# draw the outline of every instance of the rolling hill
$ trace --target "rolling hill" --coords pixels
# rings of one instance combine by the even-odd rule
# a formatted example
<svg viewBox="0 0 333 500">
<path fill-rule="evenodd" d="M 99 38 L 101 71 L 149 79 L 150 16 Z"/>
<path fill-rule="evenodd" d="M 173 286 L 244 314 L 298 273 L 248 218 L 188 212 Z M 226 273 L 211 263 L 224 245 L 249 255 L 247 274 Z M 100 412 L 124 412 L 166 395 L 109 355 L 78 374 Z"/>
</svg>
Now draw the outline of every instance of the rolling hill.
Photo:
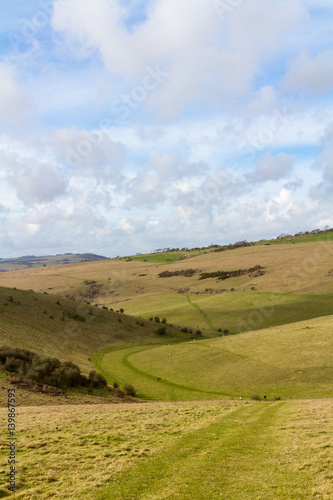
<svg viewBox="0 0 333 500">
<path fill-rule="evenodd" d="M 90 359 L 99 350 L 124 344 L 129 345 L 163 341 L 162 337 L 156 333 L 159 325 L 123 314 L 90 306 L 67 299 L 23 290 L 4 288 L 0 287 L 0 344 L 23 348 L 34 351 L 44 356 L 53 356 L 58 358 L 62 361 L 71 361 L 79 365 L 83 371 L 87 372 L 94 367 Z M 181 340 L 190 337 L 178 328 L 167 326 L 167 334 L 163 336 L 170 340 Z M 215 333 L 207 333 L 208 337 Z"/>
<path fill-rule="evenodd" d="M 105 371 L 111 371 L 135 384 L 141 392 L 152 398 L 170 401 L 225 398 L 251 398 L 254 393 L 270 399 L 275 397 L 290 398 L 310 398 L 333 397 L 333 315 L 297 323 L 255 331 L 246 332 L 241 335 L 227 336 L 206 340 L 191 340 L 175 345 L 166 342 L 162 345 L 133 346 L 125 349 L 106 352 L 100 360 Z"/>
<path fill-rule="evenodd" d="M 217 331 L 226 329 L 233 333 L 279 325 L 326 315 L 333 314 L 332 300 L 333 288 L 333 241 L 330 236 L 323 240 L 324 235 L 312 235 L 310 240 L 302 239 L 244 246 L 221 251 L 217 247 L 202 251 L 198 250 L 155 254 L 155 262 L 145 262 L 145 256 L 103 260 L 23 270 L 0 274 L 0 286 L 12 286 L 48 293 L 117 309 L 122 308 L 129 314 L 148 319 L 155 316 L 166 317 L 169 322 Z M 230 275 L 226 279 L 222 279 L 221 271 Z"/>
</svg>

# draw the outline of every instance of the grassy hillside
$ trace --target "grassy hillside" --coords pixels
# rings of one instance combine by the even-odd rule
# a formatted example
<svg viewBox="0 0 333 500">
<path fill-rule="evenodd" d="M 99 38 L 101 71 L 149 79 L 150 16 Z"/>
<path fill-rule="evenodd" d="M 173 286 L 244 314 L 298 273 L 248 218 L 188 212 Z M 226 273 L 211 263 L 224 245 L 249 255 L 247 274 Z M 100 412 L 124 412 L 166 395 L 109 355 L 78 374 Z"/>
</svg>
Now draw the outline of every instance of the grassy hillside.
<svg viewBox="0 0 333 500">
<path fill-rule="evenodd" d="M 309 321 L 244 333 L 237 336 L 229 336 L 206 340 L 193 340 L 175 345 L 167 344 L 155 346 L 137 346 L 105 353 L 101 361 L 105 371 L 134 383 L 139 390 L 152 398 L 168 400 L 188 400 L 209 398 L 242 397 L 250 398 L 254 393 L 271 398 L 277 397 L 288 398 L 316 398 L 333 396 L 333 315 Z"/>
<path fill-rule="evenodd" d="M 318 240 L 306 242 L 302 239 L 295 243 L 282 241 L 273 245 L 257 245 L 223 251 L 211 251 L 198 255 L 197 249 L 181 260 L 166 262 L 179 254 L 173 252 L 155 255 L 163 258 L 163 262 L 144 262 L 143 255 L 131 259 L 118 259 L 72 264 L 4 273 L 0 273 L 0 285 L 10 286 L 74 298 L 79 301 L 95 303 L 116 309 L 124 308 L 126 313 L 143 316 L 147 319 L 152 316 L 165 316 L 169 321 L 200 328 L 227 329 L 234 332 L 267 327 L 319 316 L 333 314 L 330 298 L 333 294 L 333 240 L 321 240 L 325 235 L 312 236 Z M 214 273 L 222 271 L 248 270 L 256 266 L 261 266 L 260 273 L 248 272 L 223 280 L 216 278 L 200 279 L 204 273 Z M 178 274 L 192 269 L 192 276 Z M 173 276 L 161 277 L 166 270 Z"/>
<path fill-rule="evenodd" d="M 332 400 L 301 401 L 255 402 L 230 401 L 187 403 L 160 403 L 65 407 L 21 408 L 17 416 L 17 436 L 19 462 L 18 487 L 15 498 L 28 500 L 37 498 L 140 500 L 167 498 L 171 500 L 217 499 L 250 500 L 256 498 L 280 500 L 320 498 L 325 499 L 332 498 L 332 449 L 333 443 Z M 6 495 L 8 446 L 0 447 L 1 467 L 0 497 Z M 0 429 L 2 442 L 6 442 L 8 409 L 0 408 Z"/>
<path fill-rule="evenodd" d="M 80 366 L 86 372 L 94 366 L 89 359 L 99 350 L 118 345 L 137 345 L 142 343 L 159 342 L 163 340 L 156 332 L 159 325 L 122 314 L 105 310 L 63 298 L 28 291 L 5 288 L 0 288 L 0 344 L 29 349 L 45 356 L 56 356 L 62 361 L 72 361 Z M 166 338 L 173 341 L 190 337 L 176 328 L 168 327 Z"/>
</svg>

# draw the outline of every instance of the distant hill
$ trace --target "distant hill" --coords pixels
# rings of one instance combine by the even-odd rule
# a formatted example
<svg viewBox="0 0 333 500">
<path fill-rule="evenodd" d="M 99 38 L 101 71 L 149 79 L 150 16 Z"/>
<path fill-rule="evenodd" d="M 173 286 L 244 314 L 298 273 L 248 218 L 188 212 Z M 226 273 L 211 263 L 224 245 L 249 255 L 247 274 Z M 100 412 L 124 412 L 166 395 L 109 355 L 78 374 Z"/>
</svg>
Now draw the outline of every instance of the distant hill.
<svg viewBox="0 0 333 500">
<path fill-rule="evenodd" d="M 19 270 L 28 268 L 49 266 L 63 264 L 75 263 L 77 262 L 88 261 L 103 260 L 108 258 L 106 257 L 90 253 L 77 254 L 69 253 L 64 254 L 58 254 L 55 256 L 38 256 L 30 255 L 14 258 L 4 259 L 6 258 L 0 259 L 0 272 Z"/>
</svg>

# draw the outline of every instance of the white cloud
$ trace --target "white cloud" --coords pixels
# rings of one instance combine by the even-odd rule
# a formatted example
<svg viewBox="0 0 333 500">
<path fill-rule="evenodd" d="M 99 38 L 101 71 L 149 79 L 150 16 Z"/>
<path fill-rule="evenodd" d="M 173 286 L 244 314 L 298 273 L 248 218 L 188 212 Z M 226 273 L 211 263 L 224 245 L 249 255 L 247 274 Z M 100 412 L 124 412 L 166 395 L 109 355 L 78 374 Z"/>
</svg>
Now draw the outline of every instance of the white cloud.
<svg viewBox="0 0 333 500">
<path fill-rule="evenodd" d="M 56 131 L 49 141 L 49 146 L 54 150 L 55 159 L 63 165 L 72 170 L 72 175 L 89 176 L 106 179 L 119 179 L 122 173 L 126 152 L 126 147 L 119 141 L 112 141 L 108 135 L 100 130 L 78 130 L 76 127 L 71 129 L 60 129 Z"/>
<path fill-rule="evenodd" d="M 295 92 L 304 91 L 313 94 L 320 94 L 330 92 L 333 86 L 333 49 L 319 53 L 318 55 L 314 56 L 305 51 L 301 52 L 296 59 L 292 60 L 288 71 L 283 82 L 283 87 L 288 90 Z"/>
<path fill-rule="evenodd" d="M 294 161 L 294 157 L 283 153 L 279 153 L 274 157 L 269 151 L 255 161 L 256 166 L 256 170 L 248 176 L 249 179 L 256 181 L 263 182 L 271 180 L 279 180 L 285 177 L 290 175 Z"/>
<path fill-rule="evenodd" d="M 8 173 L 7 176 L 8 181 L 12 184 L 16 191 L 18 199 L 26 205 L 31 205 L 35 203 L 53 202 L 57 197 L 61 196 L 65 193 L 67 184 L 65 179 L 57 168 L 49 164 L 36 160 L 24 158 L 16 158 L 12 155 L 6 162 L 5 167 Z"/>
<path fill-rule="evenodd" d="M 17 126 L 25 122 L 28 113 L 32 108 L 32 104 L 29 98 L 16 82 L 16 74 L 14 68 L 8 64 L 0 62 L 0 129 L 8 131 L 13 126 Z"/>
<path fill-rule="evenodd" d="M 129 30 L 125 24 L 126 8 L 114 1 L 96 0 L 93 4 L 88 0 L 65 1 L 53 14 L 53 28 L 65 34 L 66 43 L 82 58 L 82 51 L 88 57 L 92 50 L 98 50 L 111 74 L 120 76 L 131 86 L 128 91 L 133 93 L 138 84 L 142 84 L 151 69 L 160 68 L 169 75 L 165 78 L 157 79 L 158 84 L 144 99 L 144 107 L 152 112 L 158 111 L 162 116 L 169 117 L 178 116 L 185 107 L 198 100 L 214 106 L 219 106 L 233 96 L 245 95 L 250 89 L 256 73 L 264 62 L 280 52 L 284 46 L 285 35 L 307 16 L 307 11 L 296 1 L 273 1 L 269 4 L 261 0 L 249 0 L 241 4 L 232 15 L 227 18 L 226 23 L 222 23 L 214 8 L 213 2 L 205 0 L 159 0 L 150 3 L 145 21 Z"/>
</svg>

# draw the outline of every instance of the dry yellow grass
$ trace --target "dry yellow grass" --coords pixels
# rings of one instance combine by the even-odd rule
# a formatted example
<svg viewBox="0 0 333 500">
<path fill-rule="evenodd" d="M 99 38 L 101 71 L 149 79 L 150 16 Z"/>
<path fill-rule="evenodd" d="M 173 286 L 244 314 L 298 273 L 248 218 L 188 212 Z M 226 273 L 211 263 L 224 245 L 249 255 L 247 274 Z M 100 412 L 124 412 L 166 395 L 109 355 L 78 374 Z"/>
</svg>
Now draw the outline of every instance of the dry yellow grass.
<svg viewBox="0 0 333 500">
<path fill-rule="evenodd" d="M 332 456 L 333 442 L 333 399 L 310 401 L 253 402 L 235 401 L 184 403 L 150 403 L 138 405 L 106 405 L 66 407 L 17 407 L 17 465 L 19 472 L 18 489 L 15 498 L 33 500 L 50 498 L 73 499 L 159 500 L 163 498 L 189 500 L 228 498 L 238 500 L 258 498 L 330 500 L 333 494 Z M 0 426 L 2 439 L 0 472 L 2 480 L 2 489 L 6 487 L 6 477 L 8 473 L 6 437 L 7 409 L 0 409 Z"/>
<path fill-rule="evenodd" d="M 0 274 L 0 286 L 17 287 L 23 289 L 32 289 L 61 295 L 65 293 L 79 295 L 79 290 L 84 294 L 87 290 L 84 280 L 94 280 L 102 285 L 100 302 L 116 303 L 121 300 L 133 299 L 142 294 L 166 293 L 179 288 L 189 288 L 191 292 L 203 292 L 207 286 L 216 289 L 236 287 L 240 290 L 247 290 L 254 285 L 261 291 L 321 294 L 333 294 L 332 275 L 328 273 L 333 267 L 333 241 L 319 241 L 316 242 L 245 247 L 230 251 L 205 254 L 170 263 L 153 263 L 133 261 L 127 262 L 122 259 L 115 259 L 22 270 Z M 258 264 L 265 267 L 266 275 L 255 278 L 241 277 L 218 282 L 213 279 L 198 281 L 197 275 L 191 278 L 180 277 L 166 278 L 158 278 L 158 274 L 166 269 L 171 271 L 192 268 L 204 272 L 220 270 L 232 270 L 252 267 Z"/>
</svg>

